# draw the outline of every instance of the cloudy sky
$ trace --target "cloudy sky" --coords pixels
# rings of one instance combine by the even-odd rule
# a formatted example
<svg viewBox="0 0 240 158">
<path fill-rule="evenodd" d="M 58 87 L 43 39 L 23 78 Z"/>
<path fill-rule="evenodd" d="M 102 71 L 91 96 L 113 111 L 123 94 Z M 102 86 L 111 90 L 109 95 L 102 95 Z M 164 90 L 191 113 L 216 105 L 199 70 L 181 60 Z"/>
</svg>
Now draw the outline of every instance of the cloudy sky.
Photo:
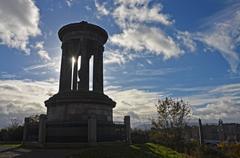
<svg viewBox="0 0 240 158">
<path fill-rule="evenodd" d="M 1 0 L 0 5 L 0 119 L 0 128 L 8 125 L 10 120 L 15 118 L 21 121 L 26 116 L 47 112 L 43 102 L 58 91 L 59 70 L 61 55 L 60 42 L 56 33 L 63 25 L 74 22 L 87 21 L 98 25 L 107 30 L 109 37 L 104 54 L 104 75 L 105 93 L 116 101 L 117 105 L 114 111 L 115 120 L 122 119 L 123 115 L 131 115 L 134 122 L 143 122 L 155 116 L 155 104 L 158 99 L 168 96 L 185 100 L 192 106 L 192 119 L 202 118 L 207 122 L 213 122 L 221 118 L 225 122 L 240 122 L 240 70 L 239 66 L 240 36 L 240 0 L 203 0 L 199 1 L 185 0 L 111 0 L 107 1 L 97 0 L 50 0 L 46 1 L 34 0 Z"/>
</svg>

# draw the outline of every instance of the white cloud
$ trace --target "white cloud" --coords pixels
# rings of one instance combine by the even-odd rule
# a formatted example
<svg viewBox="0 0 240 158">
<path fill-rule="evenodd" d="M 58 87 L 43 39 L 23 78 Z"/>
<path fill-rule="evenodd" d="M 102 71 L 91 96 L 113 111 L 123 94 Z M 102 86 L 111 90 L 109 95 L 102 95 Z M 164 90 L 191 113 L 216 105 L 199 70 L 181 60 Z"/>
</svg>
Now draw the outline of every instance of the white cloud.
<svg viewBox="0 0 240 158">
<path fill-rule="evenodd" d="M 193 118 L 199 118 L 199 117 L 207 120 L 208 121 L 215 121 L 219 119 L 222 119 L 229 122 L 239 122 L 238 118 L 240 117 L 240 85 L 238 84 L 225 84 L 227 85 L 223 85 L 215 87 L 208 87 L 206 88 L 200 87 L 192 90 L 196 90 L 199 89 L 199 92 L 188 97 L 181 97 L 185 100 L 189 101 L 190 105 L 192 105 L 193 109 Z"/>
<path fill-rule="evenodd" d="M 111 15 L 120 29 L 120 33 L 113 34 L 110 38 L 111 44 L 115 46 L 119 49 L 123 49 L 130 53 L 121 56 L 116 54 L 114 59 L 118 58 L 119 59 L 123 60 L 128 61 L 127 57 L 132 55 L 131 50 L 138 52 L 142 52 L 144 51 L 149 52 L 155 55 L 163 55 L 164 59 L 168 59 L 172 57 L 178 57 L 182 52 L 177 44 L 171 36 L 166 34 L 160 27 L 155 27 L 152 25 L 153 23 L 160 24 L 165 27 L 171 25 L 174 21 L 168 15 L 163 13 L 163 6 L 159 3 L 151 4 L 146 0 L 129 0 L 131 1 L 115 0 L 112 8 L 108 9 L 106 7 L 106 3 L 100 4 L 95 0 L 95 4 L 100 15 Z"/>
<path fill-rule="evenodd" d="M 74 0 L 65 0 L 66 3 L 68 7 L 71 7 L 73 3 Z"/>
<path fill-rule="evenodd" d="M 106 7 L 106 5 L 105 7 L 106 3 L 101 4 L 97 2 L 99 1 L 95 0 L 95 6 L 97 10 L 100 14 L 101 15 L 106 15 L 104 16 L 109 15 L 110 12 L 109 11 Z"/>
<path fill-rule="evenodd" d="M 121 3 L 119 4 L 132 5 L 139 5 L 143 4 L 147 2 L 146 0 L 127 0 L 129 1 L 123 0 L 115 0 L 116 5 L 117 4 Z"/>
<path fill-rule="evenodd" d="M 11 119 L 15 118 L 16 119 L 20 121 L 23 121 L 24 117 L 26 117 L 30 115 L 35 114 L 45 113 L 46 109 L 44 105 L 44 101 L 46 100 L 57 91 L 57 86 L 56 81 L 47 81 L 15 80 L 0 80 L 0 118 L 1 122 L 0 123 L 0 127 L 3 127 L 8 125 Z"/>
<path fill-rule="evenodd" d="M 226 122 L 239 122 L 240 110 L 239 111 L 240 104 L 237 104 L 232 100 L 227 97 L 222 97 L 221 99 L 213 103 L 208 104 L 204 107 L 196 109 L 195 111 L 195 115 L 196 115 L 199 117 L 209 121 L 212 120 L 212 121 L 216 121 L 219 119 L 221 119 L 225 121 Z"/>
<path fill-rule="evenodd" d="M 120 33 L 116 33 L 109 37 L 112 45 L 125 49 L 133 50 L 137 52 L 150 52 L 156 55 L 162 55 L 166 59 L 177 57 L 182 54 L 188 52 L 195 52 L 197 48 L 197 41 L 205 44 L 204 50 L 217 50 L 226 59 L 230 66 L 232 72 L 237 72 L 240 59 L 238 53 L 240 42 L 240 34 L 239 30 L 240 22 L 240 14 L 239 10 L 240 6 L 240 2 L 236 2 L 230 7 L 228 7 L 208 20 L 206 30 L 198 33 L 191 33 L 187 31 L 173 30 L 171 31 L 176 34 L 173 36 L 164 31 L 166 27 L 170 28 L 174 21 L 169 15 L 163 12 L 163 6 L 158 2 L 151 3 L 147 0 L 116 0 L 111 8 L 107 8 L 106 3 L 102 3 L 94 2 L 98 9 L 98 10 L 101 15 L 111 15 L 120 29 Z M 155 24 L 160 24 L 157 28 Z M 127 58 L 125 54 L 124 58 Z"/>
<path fill-rule="evenodd" d="M 86 5 L 85 8 L 87 11 L 91 11 L 92 9 L 90 6 Z"/>
<path fill-rule="evenodd" d="M 240 94 L 240 84 L 238 83 L 234 83 L 236 84 L 230 84 L 216 87 L 216 88 L 210 91 L 212 93 L 216 93 L 229 94 L 233 94 L 237 93 Z"/>
<path fill-rule="evenodd" d="M 38 54 L 42 59 L 46 60 L 50 60 L 51 58 L 49 56 L 47 51 L 45 50 L 40 50 L 39 49 Z"/>
<path fill-rule="evenodd" d="M 44 49 L 44 41 L 39 41 L 35 43 L 35 47 L 37 50 L 37 52 L 40 57 L 41 58 L 45 60 L 51 60 L 51 59 L 48 52 Z"/>
<path fill-rule="evenodd" d="M 151 60 L 147 59 L 146 58 L 146 62 L 150 65 L 152 65 L 153 64 Z"/>
<path fill-rule="evenodd" d="M 6 126 L 13 117 L 21 121 L 27 116 L 34 114 L 45 113 L 46 109 L 44 105 L 44 101 L 57 92 L 58 84 L 57 80 L 42 81 L 20 80 L 0 80 L 0 119 L 2 120 L 0 123 L 0 127 Z M 180 97 L 187 101 L 193 106 L 193 118 L 202 118 L 208 121 L 215 121 L 220 118 L 231 123 L 231 121 L 237 122 L 240 115 L 240 88 L 239 84 L 232 84 L 230 85 L 224 85 L 213 88 L 201 88 L 201 94 L 193 95 L 189 97 Z M 158 98 L 162 98 L 164 96 L 169 96 L 165 93 L 161 92 L 152 92 L 136 89 L 129 89 L 125 90 L 118 86 L 118 87 L 109 86 L 105 88 L 105 93 L 118 103 L 114 109 L 114 116 L 115 120 L 122 120 L 124 115 L 131 115 L 135 123 L 143 120 L 147 121 L 152 118 L 156 118 L 156 111 L 155 104 Z"/>
<path fill-rule="evenodd" d="M 118 53 L 120 52 L 115 51 L 111 52 L 107 51 L 105 51 L 104 62 L 104 64 L 118 64 L 120 65 L 125 63 L 126 61 L 126 59 L 123 54 Z"/>
<path fill-rule="evenodd" d="M 109 48 L 107 47 L 106 51 L 104 53 L 104 64 L 115 64 L 122 65 L 126 63 L 127 62 L 132 61 L 138 58 L 139 58 L 143 57 L 139 54 L 141 53 L 132 53 L 129 49 L 123 48 L 124 49 L 114 48 L 116 49 Z"/>
<path fill-rule="evenodd" d="M 165 59 L 168 59 L 172 57 L 176 57 L 180 55 L 181 54 L 181 50 L 171 37 L 166 35 L 165 33 L 158 28 L 155 27 L 137 26 L 133 28 L 124 29 L 122 33 L 113 35 L 110 39 L 110 40 L 113 44 L 137 51 L 149 51 L 154 54 L 159 55 L 163 55 Z"/>
<path fill-rule="evenodd" d="M 13 79 L 17 77 L 15 74 L 10 74 L 6 72 L 1 72 L 0 74 L 0 78 L 3 79 Z"/>
<path fill-rule="evenodd" d="M 178 30 L 176 37 L 179 41 L 180 40 L 181 45 L 186 48 L 183 50 L 186 51 L 184 50 L 191 52 L 195 52 L 196 50 L 197 45 L 194 41 L 191 33 L 190 33 L 186 31 L 183 32 L 179 31 Z"/>
<path fill-rule="evenodd" d="M 40 81 L 24 80 L 0 80 L 0 127 L 4 127 L 7 126 L 12 118 L 15 118 L 20 121 L 23 121 L 24 117 L 34 114 L 46 113 L 46 109 L 44 105 L 44 101 L 57 92 L 58 84 L 57 80 Z M 140 118 L 151 118 L 156 109 L 155 108 L 156 99 L 161 95 L 160 93 L 150 92 L 135 89 L 125 90 L 121 89 L 121 87 L 106 87 L 106 93 L 116 101 L 118 105 L 114 109 L 114 117 L 123 119 L 123 115 L 131 114 L 135 119 Z"/>
<path fill-rule="evenodd" d="M 28 47 L 29 39 L 30 37 L 34 37 L 40 34 L 41 34 L 41 32 L 39 28 L 39 10 L 35 4 L 34 1 L 30 0 L 9 0 L 5 1 L 0 1 L 0 37 L 1 43 L 13 48 L 16 48 L 22 50 L 26 53 L 30 53 L 30 51 Z"/>
<path fill-rule="evenodd" d="M 24 68 L 24 71 L 29 72 L 31 71 L 36 72 L 43 71 L 47 69 L 49 71 L 56 72 L 60 72 L 60 57 L 58 56 L 59 57 L 55 57 L 45 63 L 31 65 Z"/>
<path fill-rule="evenodd" d="M 155 104 L 158 98 L 163 95 L 161 93 L 151 92 L 146 91 L 142 90 L 134 89 L 124 90 L 120 88 L 116 88 L 112 89 L 108 89 L 106 92 L 111 98 L 117 102 L 117 104 L 115 108 L 114 109 L 114 117 L 119 118 L 123 117 L 123 116 L 128 114 L 134 112 L 135 116 L 137 115 L 138 117 L 148 119 L 152 118 L 153 114 L 157 113 L 156 112 Z"/>
<path fill-rule="evenodd" d="M 164 25 L 171 25 L 173 22 L 169 17 L 167 14 L 163 14 L 162 11 L 163 6 L 158 3 L 151 7 L 149 5 L 148 0 L 134 0 L 128 1 L 118 0 L 114 2 L 117 7 L 114 10 L 112 14 L 113 16 L 116 20 L 117 24 L 122 27 L 126 27 L 130 24 L 135 23 L 156 22 L 160 23 Z"/>
</svg>

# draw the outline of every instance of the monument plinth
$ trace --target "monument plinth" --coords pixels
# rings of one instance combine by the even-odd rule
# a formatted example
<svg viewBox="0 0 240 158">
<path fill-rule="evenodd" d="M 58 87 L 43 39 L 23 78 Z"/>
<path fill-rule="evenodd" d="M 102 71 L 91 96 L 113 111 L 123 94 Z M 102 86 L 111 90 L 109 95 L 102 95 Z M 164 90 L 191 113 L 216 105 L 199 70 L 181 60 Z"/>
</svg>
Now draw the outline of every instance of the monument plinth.
<svg viewBox="0 0 240 158">
<path fill-rule="evenodd" d="M 60 29 L 58 33 L 59 37 L 62 42 L 62 56 L 60 76 L 59 90 L 58 94 L 55 95 L 45 102 L 47 109 L 47 113 L 48 121 L 87 121 L 89 117 L 94 116 L 98 122 L 112 122 L 112 110 L 115 106 L 116 103 L 109 98 L 103 91 L 103 58 L 104 46 L 102 46 L 106 43 L 108 36 L 106 31 L 98 26 L 84 22 L 80 22 L 64 26 Z M 93 58 L 93 73 L 92 90 L 90 91 L 89 87 L 90 83 L 89 78 L 89 61 L 92 56 Z"/>
</svg>

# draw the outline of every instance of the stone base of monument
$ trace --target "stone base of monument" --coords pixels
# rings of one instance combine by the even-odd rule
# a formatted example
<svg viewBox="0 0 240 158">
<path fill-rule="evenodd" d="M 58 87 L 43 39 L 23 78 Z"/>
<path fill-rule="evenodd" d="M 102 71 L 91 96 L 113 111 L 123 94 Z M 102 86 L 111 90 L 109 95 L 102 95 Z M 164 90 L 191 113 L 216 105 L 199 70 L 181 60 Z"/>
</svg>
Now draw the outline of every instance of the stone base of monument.
<svg viewBox="0 0 240 158">
<path fill-rule="evenodd" d="M 99 124 L 100 122 L 107 123 L 112 123 L 112 110 L 115 106 L 116 103 L 106 95 L 101 93 L 97 93 L 89 91 L 90 92 L 71 91 L 70 92 L 60 93 L 59 93 L 55 95 L 45 102 L 47 109 L 48 122 L 52 122 L 57 121 L 57 122 L 70 121 L 74 121 L 86 123 L 90 116 L 91 117 L 95 117 Z"/>
<path fill-rule="evenodd" d="M 70 91 L 72 92 L 59 93 L 55 95 L 45 102 L 45 104 L 47 107 L 47 115 L 40 115 L 38 125 L 33 126 L 25 118 L 24 138 L 24 142 L 30 142 L 36 140 L 41 144 L 57 144 L 61 143 L 68 144 L 70 143 L 77 144 L 87 143 L 89 145 L 94 144 L 98 142 L 130 142 L 130 116 L 125 116 L 123 123 L 114 123 L 112 116 L 112 110 L 116 103 L 106 96 L 107 95 L 92 92 L 88 92 Z"/>
</svg>

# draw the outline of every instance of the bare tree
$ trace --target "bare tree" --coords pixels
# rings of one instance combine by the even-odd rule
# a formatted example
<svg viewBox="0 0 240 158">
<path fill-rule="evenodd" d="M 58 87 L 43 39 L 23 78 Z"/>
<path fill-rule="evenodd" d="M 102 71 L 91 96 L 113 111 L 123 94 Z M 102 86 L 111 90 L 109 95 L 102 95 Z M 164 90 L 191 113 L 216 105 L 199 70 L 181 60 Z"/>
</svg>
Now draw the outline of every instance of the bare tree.
<svg viewBox="0 0 240 158">
<path fill-rule="evenodd" d="M 191 111 L 189 104 L 185 102 L 182 100 L 175 100 L 171 98 L 164 98 L 166 99 L 158 100 L 158 101 L 156 105 L 158 115 L 158 119 L 152 120 L 152 130 L 155 131 L 155 137 L 156 135 L 156 131 L 158 135 L 157 139 L 163 139 L 159 141 L 163 141 L 167 142 L 172 141 L 176 143 L 181 142 L 183 139 L 183 130 L 186 124 L 186 122 L 190 115 Z"/>
<path fill-rule="evenodd" d="M 8 128 L 14 128 L 14 129 L 19 127 L 20 125 L 20 121 L 14 118 L 12 118 L 11 121 L 10 126 L 9 124 Z"/>
</svg>

